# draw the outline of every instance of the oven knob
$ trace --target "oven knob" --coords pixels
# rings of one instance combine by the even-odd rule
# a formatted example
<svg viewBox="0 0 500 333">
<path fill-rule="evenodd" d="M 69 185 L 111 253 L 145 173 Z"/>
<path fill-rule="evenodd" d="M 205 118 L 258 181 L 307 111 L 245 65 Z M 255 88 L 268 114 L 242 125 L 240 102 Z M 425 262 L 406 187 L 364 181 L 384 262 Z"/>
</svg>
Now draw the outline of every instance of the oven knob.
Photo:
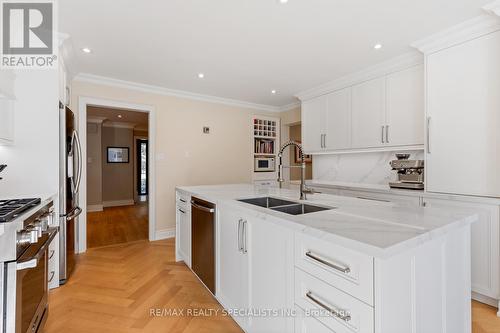
<svg viewBox="0 0 500 333">
<path fill-rule="evenodd" d="M 31 244 L 36 243 L 38 240 L 38 231 L 34 229 L 31 229 L 27 230 L 22 230 L 18 232 L 17 243 L 18 245 Z"/>
<path fill-rule="evenodd" d="M 33 244 L 37 242 L 39 237 L 39 233 L 41 236 L 41 229 L 36 227 L 32 225 L 26 227 L 26 231 L 29 235 L 29 240 L 31 244 Z"/>
</svg>

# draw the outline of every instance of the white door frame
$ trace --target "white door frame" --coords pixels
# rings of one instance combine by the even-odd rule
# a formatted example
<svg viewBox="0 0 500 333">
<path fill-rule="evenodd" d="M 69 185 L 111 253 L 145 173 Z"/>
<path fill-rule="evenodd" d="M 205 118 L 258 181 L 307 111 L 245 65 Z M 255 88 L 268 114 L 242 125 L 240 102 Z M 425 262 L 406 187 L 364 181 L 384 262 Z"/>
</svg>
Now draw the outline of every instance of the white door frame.
<svg viewBox="0 0 500 333">
<path fill-rule="evenodd" d="M 149 241 L 155 240 L 156 222 L 156 172 L 155 168 L 156 124 L 156 116 L 155 109 L 152 105 L 139 104 L 135 104 L 112 100 L 81 96 L 78 100 L 78 109 L 79 113 L 78 120 L 78 126 L 82 149 L 82 171 L 81 184 L 79 194 L 79 204 L 82 210 L 81 214 L 78 218 L 76 242 L 76 252 L 81 253 L 85 252 L 87 248 L 87 151 L 87 106 L 94 106 L 107 107 L 111 108 L 129 110 L 148 113 L 149 117 L 148 127 L 149 145 L 149 199 L 148 197 L 149 205 Z"/>
</svg>

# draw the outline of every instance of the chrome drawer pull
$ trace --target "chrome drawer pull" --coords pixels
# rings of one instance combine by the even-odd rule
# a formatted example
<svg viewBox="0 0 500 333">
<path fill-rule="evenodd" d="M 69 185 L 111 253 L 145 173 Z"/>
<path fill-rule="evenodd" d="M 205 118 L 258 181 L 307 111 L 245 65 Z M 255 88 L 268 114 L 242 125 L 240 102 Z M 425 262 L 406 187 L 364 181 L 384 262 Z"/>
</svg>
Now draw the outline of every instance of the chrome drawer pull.
<svg viewBox="0 0 500 333">
<path fill-rule="evenodd" d="M 178 200 L 184 203 L 186 203 L 186 200 L 185 200 L 181 198 Z"/>
<path fill-rule="evenodd" d="M 312 295 L 312 292 L 308 291 L 305 296 L 318 305 L 322 308 L 324 309 L 334 316 L 342 320 L 347 322 L 351 320 L 351 315 L 347 312 L 349 311 L 338 309 L 321 301 Z"/>
<path fill-rule="evenodd" d="M 55 272 L 53 271 L 51 271 L 51 276 L 49 280 L 48 278 L 48 283 L 50 283 L 53 279 L 55 275 Z"/>
<path fill-rule="evenodd" d="M 53 255 L 54 257 L 55 251 L 56 250 L 51 250 L 50 252 L 49 259 L 52 259 Z"/>
<path fill-rule="evenodd" d="M 184 214 L 187 213 L 185 211 L 179 208 L 178 211 Z"/>
<path fill-rule="evenodd" d="M 350 269 L 348 266 L 344 266 L 340 264 L 334 263 L 327 260 L 319 257 L 315 255 L 310 251 L 309 251 L 305 253 L 306 256 L 320 263 L 332 268 L 345 274 L 349 274 L 350 273 Z"/>
</svg>

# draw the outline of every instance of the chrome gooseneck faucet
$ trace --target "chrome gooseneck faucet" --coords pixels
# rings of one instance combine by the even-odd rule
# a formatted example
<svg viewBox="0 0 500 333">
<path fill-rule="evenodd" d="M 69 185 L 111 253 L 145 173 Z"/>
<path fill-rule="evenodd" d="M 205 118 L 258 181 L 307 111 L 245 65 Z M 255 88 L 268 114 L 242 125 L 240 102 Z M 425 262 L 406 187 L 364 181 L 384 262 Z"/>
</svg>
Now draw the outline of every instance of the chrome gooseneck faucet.
<svg viewBox="0 0 500 333">
<path fill-rule="evenodd" d="M 302 146 L 297 142 L 293 141 L 289 141 L 283 145 L 280 149 L 278 155 L 279 159 L 278 176 L 277 180 L 281 189 L 284 181 L 283 176 L 283 168 L 301 168 L 300 199 L 301 200 L 307 200 L 306 194 L 319 193 L 319 192 L 313 190 L 306 187 L 305 182 L 305 177 L 306 165 L 303 152 Z M 294 165 L 284 166 L 282 159 L 284 150 L 290 146 L 294 146 L 298 148 L 300 156 L 301 161 L 300 165 L 292 166 Z"/>
</svg>

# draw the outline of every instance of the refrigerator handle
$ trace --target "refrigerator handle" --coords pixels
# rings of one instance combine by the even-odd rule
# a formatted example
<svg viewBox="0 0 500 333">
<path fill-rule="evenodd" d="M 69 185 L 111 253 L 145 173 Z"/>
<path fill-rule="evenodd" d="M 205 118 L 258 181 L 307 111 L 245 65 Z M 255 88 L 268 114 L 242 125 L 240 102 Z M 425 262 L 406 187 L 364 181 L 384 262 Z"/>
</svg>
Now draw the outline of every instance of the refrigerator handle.
<svg viewBox="0 0 500 333">
<path fill-rule="evenodd" d="M 80 182 L 81 184 L 82 168 L 82 152 L 81 145 L 79 137 L 77 130 L 73 131 L 73 139 L 76 144 L 76 146 L 78 154 L 78 172 L 74 189 L 74 194 L 76 194 L 79 192 Z"/>
</svg>

